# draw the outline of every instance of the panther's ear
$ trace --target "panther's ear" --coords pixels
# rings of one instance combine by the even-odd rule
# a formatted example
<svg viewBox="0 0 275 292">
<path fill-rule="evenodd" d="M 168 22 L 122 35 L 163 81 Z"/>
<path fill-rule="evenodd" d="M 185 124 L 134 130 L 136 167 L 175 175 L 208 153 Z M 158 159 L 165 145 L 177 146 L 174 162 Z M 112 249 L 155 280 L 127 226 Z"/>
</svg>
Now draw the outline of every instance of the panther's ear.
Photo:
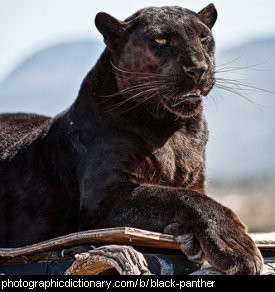
<svg viewBox="0 0 275 292">
<path fill-rule="evenodd" d="M 103 35 L 105 43 L 110 49 L 112 48 L 114 43 L 116 39 L 122 35 L 126 31 L 127 25 L 126 23 L 118 20 L 112 16 L 104 12 L 101 12 L 96 15 L 95 22 L 95 24 L 100 33 Z"/>
<path fill-rule="evenodd" d="M 202 22 L 206 24 L 211 30 L 217 19 L 218 14 L 216 9 L 214 5 L 214 4 L 211 3 L 199 12 L 198 15 Z"/>
</svg>

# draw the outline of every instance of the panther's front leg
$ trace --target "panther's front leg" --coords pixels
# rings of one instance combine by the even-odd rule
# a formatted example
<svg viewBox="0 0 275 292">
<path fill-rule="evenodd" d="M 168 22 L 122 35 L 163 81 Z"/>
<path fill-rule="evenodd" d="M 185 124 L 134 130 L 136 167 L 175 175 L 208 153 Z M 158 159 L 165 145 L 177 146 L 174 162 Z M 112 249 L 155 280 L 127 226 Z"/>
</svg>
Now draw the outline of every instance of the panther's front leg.
<svg viewBox="0 0 275 292">
<path fill-rule="evenodd" d="M 87 225 L 88 221 L 92 223 L 92 227 L 102 228 L 120 226 L 127 226 L 162 232 L 167 232 L 175 236 L 175 240 L 180 244 L 182 250 L 190 260 L 199 261 L 207 260 L 213 267 L 227 274 L 260 274 L 263 267 L 263 260 L 259 250 L 248 234 L 246 228 L 232 211 L 206 196 L 198 193 L 182 189 L 153 186 L 140 186 L 121 184 L 107 190 L 96 212 L 93 211 L 92 204 L 84 206 L 86 219 L 82 218 Z"/>
</svg>

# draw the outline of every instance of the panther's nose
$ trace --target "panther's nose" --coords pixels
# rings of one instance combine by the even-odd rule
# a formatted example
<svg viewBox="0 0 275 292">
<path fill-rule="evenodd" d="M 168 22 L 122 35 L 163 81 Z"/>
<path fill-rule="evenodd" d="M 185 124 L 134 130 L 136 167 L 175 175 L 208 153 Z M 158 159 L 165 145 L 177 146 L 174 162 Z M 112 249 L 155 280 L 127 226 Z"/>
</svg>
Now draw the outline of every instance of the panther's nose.
<svg viewBox="0 0 275 292">
<path fill-rule="evenodd" d="M 191 77 L 196 80 L 200 80 L 205 72 L 208 70 L 208 66 L 205 64 L 200 64 L 200 65 L 187 68 L 184 66 L 183 70 L 184 69 L 186 73 L 187 74 Z"/>
</svg>

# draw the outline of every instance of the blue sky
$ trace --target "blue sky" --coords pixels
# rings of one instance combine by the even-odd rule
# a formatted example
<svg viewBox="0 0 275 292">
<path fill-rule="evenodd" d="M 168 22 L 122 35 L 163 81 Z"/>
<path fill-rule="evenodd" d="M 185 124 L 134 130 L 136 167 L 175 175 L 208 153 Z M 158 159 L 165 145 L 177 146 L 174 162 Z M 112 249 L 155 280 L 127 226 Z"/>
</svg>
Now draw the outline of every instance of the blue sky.
<svg viewBox="0 0 275 292">
<path fill-rule="evenodd" d="M 264 37 L 275 36 L 275 19 L 274 15 L 275 7 L 275 0 L 207 0 L 185 0 L 180 1 L 176 0 L 141 0 L 137 1 L 129 0 L 44 0 L 0 0 L 0 35 L 1 39 L 0 46 L 0 80 L 6 76 L 16 65 L 34 52 L 38 50 L 58 42 L 96 38 L 101 39 L 94 25 L 93 20 L 97 12 L 101 11 L 105 11 L 112 14 L 118 18 L 123 19 L 137 10 L 146 6 L 180 5 L 195 11 L 198 11 L 211 2 L 215 4 L 219 13 L 219 18 L 214 30 L 218 48 L 222 49 L 228 46 L 233 46 L 241 42 L 245 42 L 255 38 Z"/>
</svg>

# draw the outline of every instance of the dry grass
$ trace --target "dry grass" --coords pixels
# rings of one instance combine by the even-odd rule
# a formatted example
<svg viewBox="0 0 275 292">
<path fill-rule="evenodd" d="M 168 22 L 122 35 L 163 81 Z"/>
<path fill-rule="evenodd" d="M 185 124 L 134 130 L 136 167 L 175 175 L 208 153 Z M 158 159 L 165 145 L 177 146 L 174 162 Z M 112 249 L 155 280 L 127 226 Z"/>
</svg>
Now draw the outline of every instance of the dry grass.
<svg viewBox="0 0 275 292">
<path fill-rule="evenodd" d="M 275 231 L 275 180 L 271 181 L 265 182 L 249 182 L 236 185 L 219 185 L 215 184 L 209 185 L 209 194 L 218 201 L 228 207 L 234 210 L 249 228 L 249 232 L 266 232 Z"/>
</svg>

